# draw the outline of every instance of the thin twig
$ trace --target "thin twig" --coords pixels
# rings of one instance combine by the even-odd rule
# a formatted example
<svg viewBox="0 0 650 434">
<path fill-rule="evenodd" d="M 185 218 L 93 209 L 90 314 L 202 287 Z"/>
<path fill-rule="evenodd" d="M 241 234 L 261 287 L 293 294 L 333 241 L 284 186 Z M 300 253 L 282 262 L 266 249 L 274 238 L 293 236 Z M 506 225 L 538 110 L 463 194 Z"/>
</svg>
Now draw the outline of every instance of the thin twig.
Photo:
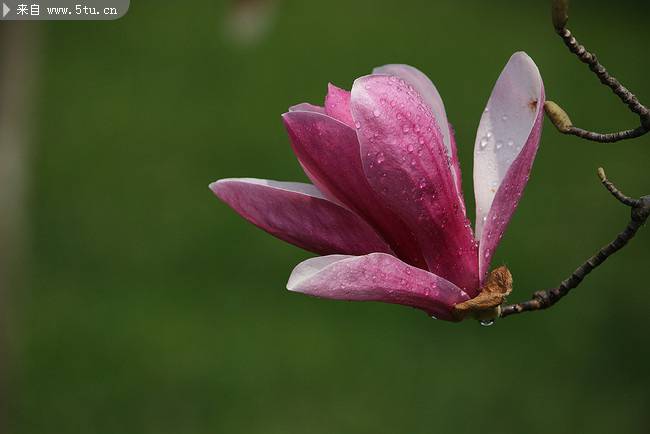
<svg viewBox="0 0 650 434">
<path fill-rule="evenodd" d="M 650 131 L 650 110 L 640 102 L 636 96 L 607 71 L 603 65 L 599 62 L 595 54 L 589 51 L 581 44 L 577 40 L 566 26 L 568 18 L 568 0 L 554 0 L 553 5 L 553 19 L 557 34 L 561 37 L 570 52 L 576 55 L 580 61 L 588 65 L 589 69 L 597 76 L 601 83 L 610 88 L 629 109 L 640 117 L 640 126 L 636 128 L 612 133 L 603 134 L 575 127 L 570 122 L 559 122 L 559 118 L 551 116 L 547 110 L 548 116 L 561 133 L 577 136 L 591 141 L 608 143 L 640 137 Z"/>
<path fill-rule="evenodd" d="M 566 134 L 572 135 L 592 141 L 604 143 L 611 143 L 623 140 L 635 138 L 643 136 L 648 132 L 645 128 L 641 126 L 634 129 L 621 131 L 613 133 L 598 133 L 571 126 L 565 133 Z"/>
<path fill-rule="evenodd" d="M 552 306 L 580 284 L 588 274 L 604 262 L 608 258 L 625 246 L 635 235 L 640 227 L 645 223 L 650 215 L 650 196 L 645 196 L 639 199 L 633 199 L 623 194 L 612 182 L 607 179 L 603 169 L 599 168 L 598 173 L 602 183 L 613 196 L 623 204 L 631 208 L 631 218 L 624 230 L 611 242 L 602 248 L 594 255 L 582 264 L 566 279 L 558 287 L 548 290 L 538 291 L 534 293 L 531 299 L 523 302 L 502 307 L 500 316 L 504 317 L 528 311 L 542 310 Z"/>
</svg>

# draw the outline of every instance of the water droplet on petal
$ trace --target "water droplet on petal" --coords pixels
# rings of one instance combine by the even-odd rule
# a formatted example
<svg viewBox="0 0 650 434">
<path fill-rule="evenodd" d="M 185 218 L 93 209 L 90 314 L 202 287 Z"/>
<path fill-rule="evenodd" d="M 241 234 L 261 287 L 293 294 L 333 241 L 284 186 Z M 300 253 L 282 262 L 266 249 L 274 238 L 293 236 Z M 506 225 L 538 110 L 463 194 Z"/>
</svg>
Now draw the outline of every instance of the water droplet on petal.
<svg viewBox="0 0 650 434">
<path fill-rule="evenodd" d="M 503 115 L 501 119 L 503 120 L 501 121 L 505 121 L 504 122 L 508 120 L 508 116 L 507 115 Z"/>
<path fill-rule="evenodd" d="M 434 315 L 431 315 L 430 318 L 434 320 L 435 320 L 439 319 Z"/>
<path fill-rule="evenodd" d="M 385 157 L 383 153 L 384 152 L 381 152 L 377 154 L 376 160 L 377 164 L 380 164 L 384 162 L 385 161 Z"/>
<path fill-rule="evenodd" d="M 358 122 L 355 122 L 355 125 L 356 129 L 360 129 L 361 127 L 361 126 L 360 122 L 356 121 Z"/>
<path fill-rule="evenodd" d="M 495 147 L 496 145 L 496 149 L 501 149 L 503 145 L 503 142 L 499 140 L 498 142 L 497 140 Z"/>
<path fill-rule="evenodd" d="M 484 150 L 487 146 L 489 142 L 488 138 L 487 137 L 483 137 L 480 141 L 479 144 L 479 148 L 480 150 Z"/>
<path fill-rule="evenodd" d="M 380 115 L 380 111 L 377 109 L 376 108 L 373 112 L 373 114 L 375 117 L 379 117 Z"/>
</svg>

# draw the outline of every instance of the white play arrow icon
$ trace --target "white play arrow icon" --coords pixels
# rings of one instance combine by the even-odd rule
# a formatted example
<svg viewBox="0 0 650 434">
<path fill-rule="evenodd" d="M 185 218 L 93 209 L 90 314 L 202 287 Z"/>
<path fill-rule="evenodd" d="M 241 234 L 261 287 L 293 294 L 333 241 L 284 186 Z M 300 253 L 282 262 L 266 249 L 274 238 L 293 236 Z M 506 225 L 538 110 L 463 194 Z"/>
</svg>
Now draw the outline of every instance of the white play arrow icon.
<svg viewBox="0 0 650 434">
<path fill-rule="evenodd" d="M 10 11 L 10 9 L 4 2 L 2 5 L 2 17 L 5 18 Z"/>
</svg>

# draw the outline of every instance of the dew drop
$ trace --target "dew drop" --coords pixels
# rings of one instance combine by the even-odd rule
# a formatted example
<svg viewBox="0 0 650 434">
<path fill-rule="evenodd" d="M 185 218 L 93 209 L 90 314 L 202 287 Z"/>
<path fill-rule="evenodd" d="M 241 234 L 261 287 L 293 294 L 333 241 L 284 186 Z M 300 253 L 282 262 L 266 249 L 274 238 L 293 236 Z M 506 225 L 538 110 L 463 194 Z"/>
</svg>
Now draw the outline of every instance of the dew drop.
<svg viewBox="0 0 650 434">
<path fill-rule="evenodd" d="M 402 130 L 404 134 L 407 134 L 410 130 L 411 129 L 407 126 L 404 126 Z"/>
<path fill-rule="evenodd" d="M 380 111 L 377 109 L 376 108 L 373 112 L 373 114 L 375 117 L 379 117 L 380 115 Z"/>
<path fill-rule="evenodd" d="M 495 320 L 494 319 L 490 319 L 488 320 L 480 320 L 479 323 L 482 326 L 487 327 L 492 326 L 495 322 Z"/>
<path fill-rule="evenodd" d="M 377 154 L 376 160 L 377 164 L 380 164 L 384 162 L 385 161 L 385 157 L 383 153 L 384 152 L 381 152 Z"/>
<path fill-rule="evenodd" d="M 511 147 L 514 145 L 514 141 L 511 139 L 510 138 L 507 142 L 507 144 L 510 148 Z"/>
<path fill-rule="evenodd" d="M 501 119 L 503 120 L 501 121 L 505 121 L 504 122 L 508 120 L 508 116 L 507 115 L 503 115 Z"/>
<path fill-rule="evenodd" d="M 407 145 L 407 150 L 409 153 L 413 152 L 414 148 L 412 144 L 408 144 L 410 145 Z"/>
<path fill-rule="evenodd" d="M 499 140 L 498 142 L 497 140 L 495 147 L 496 145 L 496 149 L 501 149 L 503 146 L 503 142 Z"/>
<path fill-rule="evenodd" d="M 487 146 L 489 142 L 489 141 L 487 137 L 483 137 L 480 141 L 479 144 L 480 150 L 484 150 Z"/>
<path fill-rule="evenodd" d="M 355 125 L 356 129 L 360 129 L 361 127 L 361 126 L 360 122 L 356 121 L 358 122 L 355 122 Z"/>
<path fill-rule="evenodd" d="M 430 318 L 434 320 L 435 320 L 439 319 L 434 315 L 431 315 Z"/>
</svg>

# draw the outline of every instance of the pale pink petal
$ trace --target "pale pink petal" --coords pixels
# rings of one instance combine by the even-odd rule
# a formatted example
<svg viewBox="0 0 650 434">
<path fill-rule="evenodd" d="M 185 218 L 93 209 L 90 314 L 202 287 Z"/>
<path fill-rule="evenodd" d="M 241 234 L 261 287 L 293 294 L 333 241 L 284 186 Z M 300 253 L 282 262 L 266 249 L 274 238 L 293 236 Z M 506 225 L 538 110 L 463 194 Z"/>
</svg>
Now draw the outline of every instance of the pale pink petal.
<svg viewBox="0 0 650 434">
<path fill-rule="evenodd" d="M 375 253 L 363 256 L 336 255 L 320 257 L 307 260 L 296 266 L 291 275 L 287 286 L 289 290 L 303 293 L 317 297 L 340 300 L 361 301 L 375 301 L 405 305 L 423 310 L 428 314 L 440 319 L 453 320 L 451 312 L 454 305 L 469 299 L 469 295 L 452 283 L 436 275 L 404 263 L 392 256 L 380 253 Z"/>
<path fill-rule="evenodd" d="M 466 208 L 464 196 L 462 188 L 462 178 L 459 159 L 458 156 L 455 138 L 455 132 L 453 127 L 450 123 L 448 126 L 449 128 L 451 148 L 452 153 L 450 162 L 452 170 L 452 175 L 455 174 L 454 179 L 459 199 L 464 215 L 466 216 Z"/>
<path fill-rule="evenodd" d="M 325 199 L 319 191 L 310 184 L 284 182 L 247 178 L 225 179 L 212 183 L 210 187 L 214 194 L 226 203 L 245 219 L 278 238 L 310 251 L 321 254 L 343 253 L 350 254 L 364 254 L 374 252 L 383 252 L 392 253 L 389 247 L 372 228 L 354 213 Z"/>
<path fill-rule="evenodd" d="M 544 90 L 543 83 L 537 67 L 530 57 L 521 51 L 513 55 L 499 77 L 482 117 L 478 130 L 474 154 L 474 183 L 477 209 L 476 218 L 476 236 L 480 241 L 479 260 L 481 277 L 484 278 L 488 270 L 492 256 L 512 216 L 527 182 L 537 150 L 540 139 L 543 120 Z"/>
<path fill-rule="evenodd" d="M 362 165 L 358 140 L 355 130 L 329 116 L 316 113 L 302 112 L 291 112 L 282 116 L 294 150 L 306 173 L 315 185 L 331 200 L 344 205 L 355 212 L 376 229 L 400 258 L 413 265 L 425 268 L 426 264 L 414 235 L 374 191 L 367 181 Z"/>
<path fill-rule="evenodd" d="M 449 165 L 449 161 L 440 131 L 431 110 L 418 93 L 404 81 L 393 76 L 371 75 L 356 80 L 352 88 L 351 109 L 353 117 L 358 126 L 357 135 L 359 139 L 364 169 L 371 186 L 401 218 L 415 235 L 419 242 L 430 271 L 454 283 L 474 296 L 478 288 L 478 274 L 477 251 L 469 223 L 463 211 Z"/>
<path fill-rule="evenodd" d="M 295 111 L 308 111 L 321 113 L 325 113 L 325 108 L 308 103 L 301 103 L 290 107 L 289 110 L 290 112 Z"/>
<path fill-rule="evenodd" d="M 437 89 L 428 76 L 416 68 L 409 65 L 401 64 L 388 64 L 374 69 L 372 74 L 394 75 L 404 80 L 412 86 L 416 92 L 420 94 L 425 102 L 430 108 L 441 131 L 446 152 L 449 158 L 452 159 L 451 171 L 458 189 L 458 193 L 462 199 L 461 177 L 460 168 L 457 158 L 453 161 L 456 154 L 456 147 L 452 129 L 448 122 L 443 101 Z"/>
<path fill-rule="evenodd" d="M 328 92 L 325 101 L 325 108 L 326 114 L 338 120 L 351 127 L 354 127 L 354 122 L 351 115 L 349 106 L 350 102 L 350 92 L 339 88 L 330 83 L 328 86 Z"/>
</svg>

